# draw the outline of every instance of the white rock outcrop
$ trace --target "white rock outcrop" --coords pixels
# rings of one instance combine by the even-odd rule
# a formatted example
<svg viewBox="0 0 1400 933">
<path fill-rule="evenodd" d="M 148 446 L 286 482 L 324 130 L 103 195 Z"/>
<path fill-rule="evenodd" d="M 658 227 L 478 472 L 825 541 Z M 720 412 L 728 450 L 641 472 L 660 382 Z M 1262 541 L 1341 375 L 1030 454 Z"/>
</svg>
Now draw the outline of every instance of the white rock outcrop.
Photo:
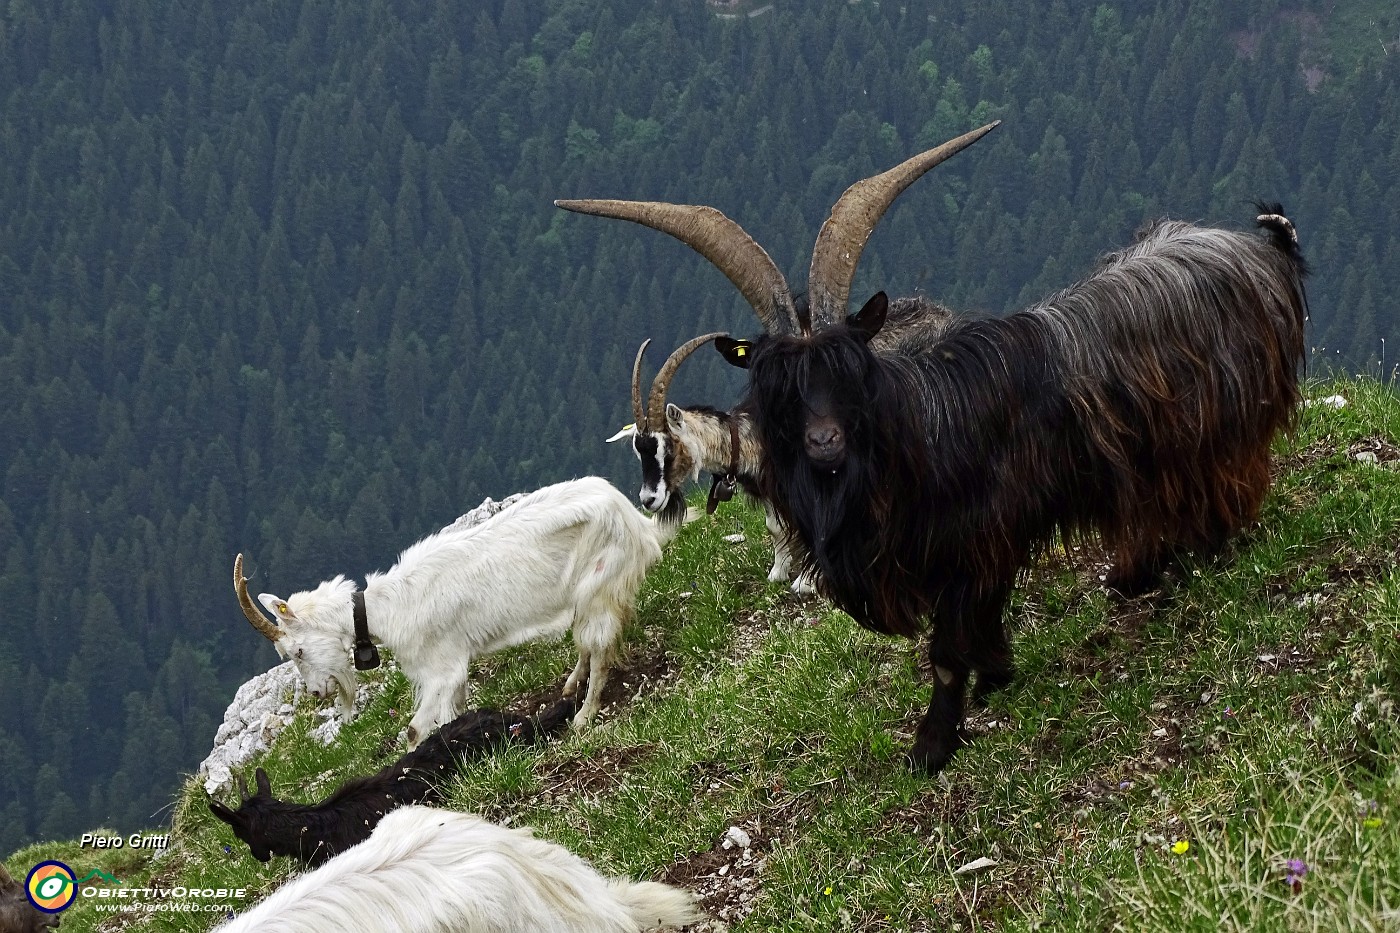
<svg viewBox="0 0 1400 933">
<path fill-rule="evenodd" d="M 196 776 L 204 778 L 205 790 L 212 795 L 232 786 L 232 769 L 246 761 L 258 752 L 266 750 L 283 728 L 292 721 L 296 699 L 304 686 L 292 662 L 288 661 L 254 677 L 240 687 L 225 713 L 224 719 L 214 738 L 214 748 L 200 766 Z"/>
</svg>

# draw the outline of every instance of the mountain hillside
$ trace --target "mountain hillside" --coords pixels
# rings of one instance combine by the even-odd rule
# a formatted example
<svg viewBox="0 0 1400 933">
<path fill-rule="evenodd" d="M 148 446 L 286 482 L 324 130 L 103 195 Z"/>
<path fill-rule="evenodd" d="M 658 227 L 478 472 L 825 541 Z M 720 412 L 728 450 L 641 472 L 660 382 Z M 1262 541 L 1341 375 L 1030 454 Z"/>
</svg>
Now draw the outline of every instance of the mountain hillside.
<svg viewBox="0 0 1400 933">
<path fill-rule="evenodd" d="M 777 2 L 728 11 L 697 0 L 362 0 L 16 0 L 0 5 L 0 499 L 0 603 L 13 623 L 0 632 L 0 851 L 103 823 L 128 832 L 152 824 L 180 779 L 201 760 L 228 696 L 274 655 L 243 623 L 227 590 L 232 556 L 245 552 L 254 587 L 284 595 L 340 573 L 361 578 L 477 501 L 593 473 L 634 489 L 635 462 L 601 441 L 630 420 L 627 383 L 636 346 L 653 337 L 651 367 L 684 338 L 715 329 L 751 333 L 757 325 L 726 279 L 684 247 L 651 230 L 557 211 L 554 198 L 611 196 L 712 204 L 745 226 L 801 290 L 814 236 L 845 186 L 993 118 L 1002 128 L 907 191 L 871 238 L 853 294 L 924 292 L 955 307 L 1002 313 L 1066 285 L 1160 214 L 1240 227 L 1252 223 L 1255 197 L 1284 202 L 1312 265 L 1312 371 L 1391 373 L 1400 325 L 1400 7 L 1372 0 L 1071 2 Z M 705 352 L 678 376 L 677 401 L 729 404 L 742 377 Z"/>
<path fill-rule="evenodd" d="M 598 728 L 539 747 L 515 747 L 466 767 L 451 781 L 450 806 L 537 829 L 609 872 L 667 880 L 699 891 L 713 917 L 735 931 L 1021 929 L 1228 930 L 1367 930 L 1392 927 L 1400 897 L 1400 754 L 1400 396 L 1372 379 L 1311 385 L 1299 433 L 1276 446 L 1276 484 L 1259 523 L 1216 561 L 1187 564 L 1160 589 L 1136 600 L 1110 600 L 1097 581 L 1104 568 L 1092 548 L 1051 553 L 1025 575 L 1010 610 L 1019 678 L 968 720 L 971 742 L 937 780 L 911 777 L 900 756 L 931 689 L 910 642 L 866 633 L 820 600 L 799 598 L 764 579 L 769 555 L 760 513 L 737 502 L 685 528 L 648 581 Z M 37 844 L 5 860 L 13 875 L 51 857 L 84 872 L 101 868 L 129 887 L 243 888 L 242 910 L 279 885 L 294 869 L 283 859 L 262 866 L 207 809 L 201 781 L 188 780 L 174 805 L 171 847 L 162 853 L 82 849 L 74 842 Z M 308 701 L 268 754 L 259 758 L 279 796 L 308 802 L 396 758 L 410 697 L 395 673 L 358 718 L 326 746 L 309 735 L 321 721 Z M 573 659 L 568 643 L 517 649 L 479 664 L 479 704 L 524 710 L 556 697 Z M 206 930 L 221 916 L 177 913 L 100 914 L 92 897 L 64 914 L 64 930 Z"/>
</svg>

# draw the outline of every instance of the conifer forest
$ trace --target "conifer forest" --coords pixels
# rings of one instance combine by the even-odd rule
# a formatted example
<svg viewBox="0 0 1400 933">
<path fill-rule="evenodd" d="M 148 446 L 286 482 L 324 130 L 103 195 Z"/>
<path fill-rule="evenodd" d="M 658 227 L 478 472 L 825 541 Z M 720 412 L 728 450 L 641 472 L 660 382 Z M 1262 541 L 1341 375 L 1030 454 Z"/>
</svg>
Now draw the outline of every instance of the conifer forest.
<svg viewBox="0 0 1400 933">
<path fill-rule="evenodd" d="M 632 419 L 627 386 L 638 343 L 652 337 L 648 373 L 682 340 L 709 330 L 757 331 L 751 311 L 715 268 L 667 236 L 555 209 L 554 198 L 616 197 L 714 205 L 745 226 L 800 289 L 818 227 L 845 186 L 994 118 L 1000 129 L 905 192 L 872 237 L 851 295 L 925 293 L 955 308 L 1005 313 L 1072 282 L 1157 215 L 1251 227 L 1257 198 L 1284 203 L 1311 266 L 1310 370 L 1394 374 L 1400 344 L 1400 7 L 1371 0 L 1108 0 L 1097 5 L 1027 0 L 842 0 L 709 3 L 704 0 L 48 0 L 13 0 L 0 8 L 0 744 L 0 853 L 101 825 L 123 833 L 158 824 L 181 777 L 197 768 L 239 683 L 279 661 L 242 618 L 229 583 L 234 554 L 245 553 L 253 590 L 286 594 L 335 575 L 387 569 L 401 549 L 482 501 L 572 477 L 602 473 L 633 496 L 639 476 L 630 448 L 603 440 Z M 688 362 L 671 393 L 676 402 L 732 403 L 743 377 L 707 352 Z"/>
</svg>

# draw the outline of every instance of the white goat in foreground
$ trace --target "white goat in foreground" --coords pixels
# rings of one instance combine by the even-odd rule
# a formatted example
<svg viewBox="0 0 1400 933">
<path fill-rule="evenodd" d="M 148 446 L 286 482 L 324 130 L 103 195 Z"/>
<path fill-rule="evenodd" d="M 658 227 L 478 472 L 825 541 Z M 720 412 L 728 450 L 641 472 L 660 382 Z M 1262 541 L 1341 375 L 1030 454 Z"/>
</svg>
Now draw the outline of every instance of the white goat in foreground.
<svg viewBox="0 0 1400 933">
<path fill-rule="evenodd" d="M 525 933 L 625 933 L 681 926 L 703 918 L 692 895 L 671 885 L 603 877 L 580 858 L 558 844 L 534 838 L 529 828 L 506 828 L 465 813 L 409 805 L 385 816 L 368 839 L 331 859 L 317 870 L 295 877 L 249 911 L 217 929 L 218 933 Z"/>
<path fill-rule="evenodd" d="M 355 691 L 351 654 L 355 641 L 355 603 L 361 603 L 367 637 L 389 648 L 417 693 L 418 705 L 408 728 L 409 748 L 466 709 L 470 694 L 470 666 L 474 657 L 536 640 L 560 637 L 571 628 L 580 657 L 563 690 L 571 696 L 587 671 L 589 689 L 573 724 L 585 728 L 596 714 L 620 638 L 645 575 L 679 527 L 679 520 L 646 517 L 605 479 L 588 477 L 536 490 L 480 524 L 464 529 L 446 528 L 408 547 L 388 572 L 368 574 L 362 596 L 353 581 L 338 577 L 284 599 L 265 593 L 258 598 L 278 622 L 268 621 L 249 598 L 240 553 L 234 565 L 234 587 L 247 618 L 287 658 L 294 661 L 309 691 L 319 699 L 337 695 L 343 716 L 352 717 Z"/>
</svg>

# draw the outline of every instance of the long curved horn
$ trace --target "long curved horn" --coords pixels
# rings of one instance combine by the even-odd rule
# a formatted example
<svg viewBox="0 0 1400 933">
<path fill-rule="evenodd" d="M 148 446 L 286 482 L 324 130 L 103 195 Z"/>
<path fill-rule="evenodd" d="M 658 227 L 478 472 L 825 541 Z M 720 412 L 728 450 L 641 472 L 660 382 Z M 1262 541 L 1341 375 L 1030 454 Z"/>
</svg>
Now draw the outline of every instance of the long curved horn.
<svg viewBox="0 0 1400 933">
<path fill-rule="evenodd" d="M 660 431 L 665 425 L 665 407 L 666 395 L 670 384 L 681 363 L 698 348 L 708 342 L 725 334 L 722 332 L 714 332 L 691 339 L 675 350 L 661 367 L 653 381 L 648 400 L 646 418 L 646 428 L 652 432 Z M 643 423 L 639 418 L 638 425 Z"/>
<path fill-rule="evenodd" d="M 895 198 L 926 172 L 976 142 L 1000 124 L 996 121 L 911 158 L 889 170 L 853 184 L 838 199 L 821 229 L 814 247 L 807 286 L 813 332 L 845 318 L 850 288 L 860 256 L 874 228 Z"/>
<path fill-rule="evenodd" d="M 769 255 L 735 222 L 716 209 L 706 206 L 605 199 L 555 200 L 554 205 L 569 211 L 631 221 L 671 235 L 701 254 L 727 276 L 753 308 L 768 334 L 797 333 L 798 321 L 795 306 L 786 280 Z"/>
<path fill-rule="evenodd" d="M 647 338 L 640 346 L 635 359 L 632 373 L 631 394 L 634 423 L 639 432 L 646 426 L 646 412 L 642 405 L 641 384 L 641 366 L 644 353 L 651 340 Z"/>
<path fill-rule="evenodd" d="M 271 641 L 275 642 L 282 638 L 284 633 L 279 627 L 262 614 L 248 594 L 247 581 L 242 572 L 243 555 L 241 553 L 236 556 L 233 572 L 233 582 L 240 606 L 253 627 Z"/>
</svg>

